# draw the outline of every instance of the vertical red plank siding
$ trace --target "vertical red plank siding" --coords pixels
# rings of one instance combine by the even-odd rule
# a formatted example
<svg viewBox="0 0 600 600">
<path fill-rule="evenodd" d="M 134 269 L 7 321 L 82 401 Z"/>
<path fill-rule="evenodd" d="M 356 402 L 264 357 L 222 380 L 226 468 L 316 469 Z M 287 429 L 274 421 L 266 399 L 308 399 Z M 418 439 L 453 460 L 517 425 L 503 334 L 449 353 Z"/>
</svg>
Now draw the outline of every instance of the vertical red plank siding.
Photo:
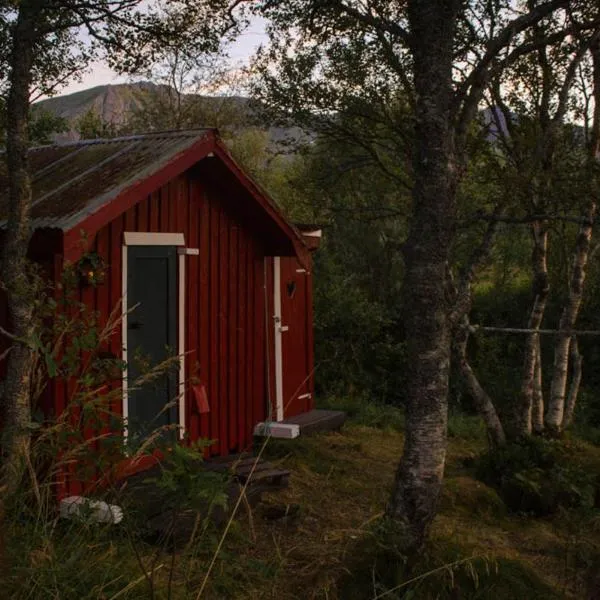
<svg viewBox="0 0 600 600">
<path fill-rule="evenodd" d="M 133 232 L 138 231 L 137 227 L 136 212 L 136 207 L 133 207 L 127 211 L 124 216 L 125 220 L 124 227 L 124 232 Z"/>
<path fill-rule="evenodd" d="M 223 208 L 219 205 L 219 253 L 218 257 L 219 267 L 219 282 L 218 286 L 219 292 L 218 328 L 219 344 L 219 376 L 220 392 L 219 403 L 221 410 L 221 416 L 219 424 L 219 446 L 221 454 L 226 454 L 228 450 L 228 405 L 229 380 L 228 357 L 228 320 L 230 303 L 228 283 L 228 264 L 229 236 L 230 232 L 228 220 Z"/>
<path fill-rule="evenodd" d="M 212 414 L 218 401 L 217 397 L 212 395 L 209 375 L 211 371 L 211 354 L 214 341 L 211 332 L 212 328 L 210 315 L 211 305 L 210 291 L 211 253 L 212 248 L 211 241 L 211 213 L 209 200 L 204 189 L 199 186 L 200 190 L 199 227 L 199 255 L 197 276 L 199 283 L 199 302 L 198 309 L 199 313 L 197 337 L 200 351 L 199 356 L 201 382 L 206 386 L 210 412 L 201 415 L 200 424 L 200 435 L 204 438 L 211 438 L 212 431 L 211 424 Z"/>
<path fill-rule="evenodd" d="M 211 412 L 210 431 L 210 439 L 219 440 L 221 433 L 219 425 L 222 409 L 219 367 L 219 312 L 220 308 L 219 295 L 219 280 L 220 274 L 219 269 L 220 265 L 219 256 L 220 251 L 219 238 L 220 233 L 219 210 L 218 206 L 212 201 L 212 197 L 208 195 L 208 199 L 210 207 L 210 242 L 209 265 L 210 272 L 209 289 L 209 308 L 208 317 L 210 342 L 209 347 L 210 357 L 207 370 L 210 378 L 209 395 Z M 217 449 L 221 445 L 217 443 Z"/>
<path fill-rule="evenodd" d="M 136 231 L 140 231 L 144 232 L 149 231 L 149 200 L 150 199 L 146 198 L 137 205 L 137 218 Z"/>
<path fill-rule="evenodd" d="M 312 271 L 313 267 L 312 258 L 307 266 L 308 272 L 306 279 L 306 326 L 307 330 L 306 337 L 306 341 L 307 363 L 309 372 L 308 391 L 311 395 L 306 404 L 306 412 L 315 408 L 314 372 L 315 371 L 314 356 L 314 348 L 313 293 L 313 276 Z"/>
<path fill-rule="evenodd" d="M 254 349 L 254 341 L 256 334 L 255 309 L 255 299 L 254 295 L 255 279 L 255 275 L 253 267 L 254 257 L 251 244 L 249 239 L 245 265 L 245 272 L 247 277 L 246 284 L 246 297 L 247 301 L 245 321 L 247 325 L 245 344 L 246 350 L 246 361 L 245 365 L 247 394 L 246 399 L 246 431 L 252 431 L 252 427 L 260 420 L 255 418 L 253 397 L 256 392 L 256 387 L 257 383 L 254 379 L 254 363 L 256 359 Z"/>
<path fill-rule="evenodd" d="M 180 178 L 172 179 L 168 186 L 168 210 L 167 231 L 177 231 L 177 217 L 176 219 L 177 211 L 178 198 L 180 191 Z"/>
<path fill-rule="evenodd" d="M 228 325 L 228 400 L 229 410 L 228 414 L 229 426 L 228 432 L 229 450 L 234 451 L 239 443 L 244 441 L 238 438 L 237 424 L 239 417 L 239 404 L 237 394 L 238 387 L 237 376 L 237 356 L 238 302 L 238 226 L 234 223 L 229 225 L 228 280 L 228 297 L 229 301 L 227 317 Z"/>
<path fill-rule="evenodd" d="M 160 228 L 160 190 L 156 190 L 158 191 L 152 193 L 149 199 L 149 232 L 159 232 Z"/>
<path fill-rule="evenodd" d="M 237 275 L 238 279 L 237 296 L 237 326 L 236 335 L 237 361 L 235 367 L 235 375 L 238 390 L 237 399 L 237 438 L 243 450 L 249 445 L 249 435 L 246 414 L 247 391 L 245 339 L 247 335 L 246 310 L 247 276 L 246 265 L 248 246 L 248 241 L 244 229 L 240 227 L 238 233 Z"/>
<path fill-rule="evenodd" d="M 189 178 L 187 177 L 180 177 L 179 182 L 176 207 L 175 222 L 175 229 L 189 234 L 190 218 L 190 211 Z M 186 243 L 189 247 L 188 235 L 186 235 Z"/>
<path fill-rule="evenodd" d="M 110 350 L 110 341 L 113 336 L 110 336 L 110 329 L 107 328 L 113 307 L 111 304 L 110 291 L 110 282 L 105 282 L 94 288 L 96 297 L 95 301 L 98 318 L 98 326 L 101 332 L 102 337 L 100 350 L 104 352 Z M 106 265 L 110 264 L 110 227 L 105 227 L 98 233 L 96 243 L 96 251 Z M 101 414 L 101 425 L 99 433 L 105 436 L 109 431 L 109 421 L 108 416 L 103 407 Z M 101 447 L 101 442 L 97 447 Z M 107 387 L 106 392 L 110 391 Z"/>
<path fill-rule="evenodd" d="M 188 433 L 191 440 L 197 440 L 200 436 L 200 416 L 195 408 L 193 394 L 189 386 L 197 384 L 200 374 L 200 361 L 199 316 L 198 270 L 199 256 L 188 256 L 186 267 L 186 286 L 187 290 L 186 303 L 186 359 L 187 379 L 186 402 Z M 199 248 L 199 226 L 198 221 L 200 194 L 198 183 L 194 181 L 190 181 L 187 191 L 187 196 L 184 200 L 184 204 L 188 217 L 184 220 L 184 224 L 188 231 L 186 238 L 187 245 L 192 248 Z"/>
<path fill-rule="evenodd" d="M 257 422 L 264 420 L 266 414 L 265 405 L 267 395 L 265 392 L 265 384 L 266 366 L 264 358 L 266 354 L 265 335 L 265 287 L 264 270 L 265 266 L 264 257 L 260 256 L 255 256 L 254 261 L 255 285 L 254 284 L 255 306 L 254 323 L 255 327 L 254 366 L 254 418 Z"/>
</svg>

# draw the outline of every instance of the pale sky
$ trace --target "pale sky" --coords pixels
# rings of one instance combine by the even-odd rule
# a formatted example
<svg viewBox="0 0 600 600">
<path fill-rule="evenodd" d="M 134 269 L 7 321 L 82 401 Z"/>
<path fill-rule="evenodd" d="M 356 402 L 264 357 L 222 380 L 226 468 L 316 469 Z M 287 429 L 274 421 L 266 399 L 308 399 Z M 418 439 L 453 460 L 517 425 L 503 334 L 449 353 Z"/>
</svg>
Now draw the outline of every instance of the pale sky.
<svg viewBox="0 0 600 600">
<path fill-rule="evenodd" d="M 266 41 L 267 37 L 265 32 L 266 24 L 264 20 L 260 19 L 252 19 L 248 27 L 229 48 L 228 52 L 232 65 L 236 65 L 240 63 L 245 63 L 254 53 L 260 44 Z M 80 82 L 76 81 L 72 82 L 60 91 L 58 95 L 64 95 L 101 85 L 123 83 L 127 83 L 130 79 L 126 77 L 118 75 L 102 62 L 97 62 L 92 64 L 90 70 L 85 74 Z"/>
</svg>

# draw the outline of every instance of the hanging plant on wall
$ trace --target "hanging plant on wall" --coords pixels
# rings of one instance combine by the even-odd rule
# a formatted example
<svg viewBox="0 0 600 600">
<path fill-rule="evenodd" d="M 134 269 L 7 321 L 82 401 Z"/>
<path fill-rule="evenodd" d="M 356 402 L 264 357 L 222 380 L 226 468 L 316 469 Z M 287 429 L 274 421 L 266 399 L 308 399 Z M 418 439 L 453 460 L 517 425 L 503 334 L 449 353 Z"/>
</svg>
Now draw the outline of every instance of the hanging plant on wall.
<svg viewBox="0 0 600 600">
<path fill-rule="evenodd" d="M 104 259 L 95 252 L 90 252 L 81 257 L 77 264 L 77 270 L 80 283 L 83 286 L 92 286 L 96 287 L 104 282 L 106 271 L 106 265 Z"/>
</svg>

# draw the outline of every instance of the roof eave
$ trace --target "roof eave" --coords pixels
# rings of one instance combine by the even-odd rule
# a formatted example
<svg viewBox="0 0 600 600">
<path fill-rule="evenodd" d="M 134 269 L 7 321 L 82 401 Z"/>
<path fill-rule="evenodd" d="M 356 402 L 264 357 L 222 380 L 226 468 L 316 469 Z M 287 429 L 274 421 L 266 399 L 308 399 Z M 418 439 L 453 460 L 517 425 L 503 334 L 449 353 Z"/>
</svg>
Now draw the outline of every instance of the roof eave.
<svg viewBox="0 0 600 600">
<path fill-rule="evenodd" d="M 98 230 L 123 213 L 175 176 L 185 171 L 204 158 L 214 149 L 216 137 L 215 132 L 209 130 L 202 138 L 173 156 L 168 161 L 147 177 L 135 180 L 122 190 L 113 198 L 103 205 L 82 211 L 62 227 L 65 237 L 65 260 L 75 261 L 85 252 L 85 245 L 82 241 L 93 237 Z"/>
<path fill-rule="evenodd" d="M 302 236 L 301 232 L 288 220 L 270 198 L 268 194 L 263 188 L 244 172 L 232 156 L 220 138 L 215 137 L 215 154 L 228 168 L 236 177 L 243 186 L 251 195 L 263 208 L 270 217 L 285 234 L 292 243 L 295 253 L 297 257 L 305 268 L 310 264 L 310 251 Z"/>
</svg>

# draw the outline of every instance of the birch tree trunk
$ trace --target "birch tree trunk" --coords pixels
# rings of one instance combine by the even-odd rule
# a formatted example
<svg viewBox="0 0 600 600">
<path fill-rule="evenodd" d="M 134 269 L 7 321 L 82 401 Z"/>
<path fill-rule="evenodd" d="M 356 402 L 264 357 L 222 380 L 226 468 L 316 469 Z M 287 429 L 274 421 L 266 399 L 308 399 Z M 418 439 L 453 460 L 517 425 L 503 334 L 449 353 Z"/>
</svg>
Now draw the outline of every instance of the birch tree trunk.
<svg viewBox="0 0 600 600">
<path fill-rule="evenodd" d="M 30 281 L 26 255 L 31 234 L 30 229 L 31 187 L 27 161 L 29 97 L 33 64 L 35 13 L 35 4 L 22 1 L 14 31 L 9 82 L 9 92 L 6 111 L 7 117 L 6 156 L 9 180 L 9 211 L 2 266 L 2 283 L 7 295 L 13 338 L 13 348 L 9 354 L 3 398 L 3 456 L 1 474 L 1 484 L 6 495 L 12 493 L 20 483 L 24 459 L 29 452 L 31 413 L 30 400 L 32 353 L 26 342 L 32 339 L 34 291 Z"/>
<path fill-rule="evenodd" d="M 572 263 L 568 298 L 560 319 L 559 332 L 555 340 L 553 374 L 549 401 L 545 419 L 546 427 L 551 434 L 558 435 L 562 430 L 565 405 L 565 400 L 568 372 L 569 353 L 572 335 L 571 331 L 575 324 L 581 304 L 585 279 L 585 270 L 589 254 L 592 231 L 596 210 L 596 206 L 592 203 L 585 218 L 585 222 L 581 226 L 577 236 Z"/>
<path fill-rule="evenodd" d="M 465 316 L 459 328 L 455 333 L 453 347 L 455 358 L 460 370 L 463 380 L 479 414 L 480 414 L 485 423 L 492 446 L 496 447 L 503 446 L 506 442 L 505 432 L 494 405 L 490 397 L 484 390 L 469 363 L 467 356 L 467 349 L 469 333 L 469 319 Z"/>
<path fill-rule="evenodd" d="M 413 217 L 408 238 L 404 248 L 405 267 L 404 294 L 404 317 L 408 354 L 413 360 L 408 374 L 406 440 L 387 511 L 388 515 L 405 528 L 404 551 L 413 555 L 422 547 L 435 514 L 445 466 L 447 425 L 447 401 L 451 337 L 444 283 L 455 218 L 456 170 L 450 115 L 452 84 L 453 43 L 460 0 L 413 0 L 408 3 L 408 12 L 416 96 L 413 205 Z"/>
<path fill-rule="evenodd" d="M 535 330 L 540 328 L 543 318 L 549 292 L 549 281 L 547 267 L 548 226 L 546 222 L 539 221 L 532 223 L 532 234 L 534 244 L 532 254 L 532 265 L 534 276 L 533 287 L 534 299 L 527 327 Z M 536 362 L 538 354 L 537 350 L 539 345 L 539 334 L 531 331 L 526 337 L 524 362 L 520 402 L 516 403 L 514 419 L 515 434 L 519 437 L 531 434 L 532 428 L 532 409 L 534 393 L 534 387 L 536 376 Z"/>
<path fill-rule="evenodd" d="M 533 431 L 537 434 L 541 434 L 544 429 L 544 406 L 543 389 L 542 366 L 541 350 L 539 336 L 538 337 L 536 348 L 536 355 L 534 376 L 531 418 Z"/>
<path fill-rule="evenodd" d="M 565 412 L 563 420 L 563 429 L 567 428 L 572 424 L 578 395 L 582 377 L 582 366 L 583 360 L 579 351 L 577 339 L 574 335 L 571 341 L 571 354 L 572 376 L 571 382 L 565 405 Z"/>
<path fill-rule="evenodd" d="M 590 165 L 593 173 L 597 171 L 597 167 L 600 160 L 600 42 L 598 40 L 591 46 L 594 108 L 593 112 L 591 134 L 589 142 L 589 155 Z M 562 426 L 563 429 L 569 427 L 573 421 L 577 399 L 582 377 L 582 364 L 583 360 L 578 347 L 578 343 L 576 337 L 572 335 L 570 353 L 571 355 L 572 377 L 568 395 L 566 400 Z M 590 257 L 588 245 L 588 260 Z"/>
</svg>

